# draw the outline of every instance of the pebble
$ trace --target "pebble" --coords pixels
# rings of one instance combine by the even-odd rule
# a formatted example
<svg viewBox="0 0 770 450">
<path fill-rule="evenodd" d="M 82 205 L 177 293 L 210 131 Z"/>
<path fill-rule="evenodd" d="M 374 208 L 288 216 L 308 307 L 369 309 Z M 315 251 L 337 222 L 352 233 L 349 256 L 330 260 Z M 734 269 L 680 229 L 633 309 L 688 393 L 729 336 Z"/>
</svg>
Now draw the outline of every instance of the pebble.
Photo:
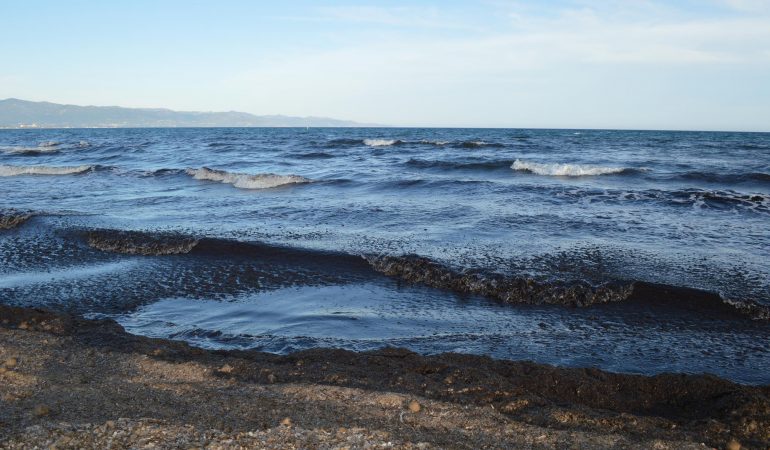
<svg viewBox="0 0 770 450">
<path fill-rule="evenodd" d="M 227 364 L 224 365 L 217 370 L 220 372 L 229 374 L 230 372 L 231 374 L 234 369 L 231 365 Z"/>
<path fill-rule="evenodd" d="M 408 407 L 409 411 L 413 413 L 417 413 L 421 411 L 421 405 L 415 400 L 411 400 L 408 405 Z"/>
<path fill-rule="evenodd" d="M 280 425 L 287 427 L 291 427 L 292 425 L 292 421 L 289 417 L 285 417 L 282 421 L 281 419 Z"/>
<path fill-rule="evenodd" d="M 18 362 L 17 358 L 13 357 L 6 359 L 6 361 L 4 363 L 5 368 L 10 369 L 11 369 L 17 366 Z"/>
<path fill-rule="evenodd" d="M 50 409 L 48 406 L 44 405 L 38 405 L 38 406 L 34 408 L 33 413 L 35 416 L 40 417 L 46 416 L 50 414 Z"/>
<path fill-rule="evenodd" d="M 727 450 L 741 450 L 742 446 L 738 441 L 733 439 L 734 440 L 729 441 L 726 447 Z"/>
</svg>

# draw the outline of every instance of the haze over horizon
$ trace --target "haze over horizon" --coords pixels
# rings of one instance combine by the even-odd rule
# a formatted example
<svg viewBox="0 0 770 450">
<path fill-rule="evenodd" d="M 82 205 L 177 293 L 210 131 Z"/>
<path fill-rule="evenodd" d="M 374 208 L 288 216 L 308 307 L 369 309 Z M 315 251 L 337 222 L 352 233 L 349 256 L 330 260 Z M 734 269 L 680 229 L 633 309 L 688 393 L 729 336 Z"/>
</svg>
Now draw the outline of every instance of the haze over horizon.
<svg viewBox="0 0 770 450">
<path fill-rule="evenodd" d="M 123 3 L 33 1 L 3 5 L 6 24 L 0 31 L 0 97 L 70 104 L 174 109 L 181 111 L 241 111 L 259 115 L 318 116 L 400 126 L 669 129 L 770 131 L 770 0 L 655 1 L 563 0 L 546 3 L 530 1 L 422 2 L 413 1 L 323 2 L 296 1 L 278 5 L 236 0 L 222 3 L 169 1 L 158 4 L 147 1 Z"/>
</svg>

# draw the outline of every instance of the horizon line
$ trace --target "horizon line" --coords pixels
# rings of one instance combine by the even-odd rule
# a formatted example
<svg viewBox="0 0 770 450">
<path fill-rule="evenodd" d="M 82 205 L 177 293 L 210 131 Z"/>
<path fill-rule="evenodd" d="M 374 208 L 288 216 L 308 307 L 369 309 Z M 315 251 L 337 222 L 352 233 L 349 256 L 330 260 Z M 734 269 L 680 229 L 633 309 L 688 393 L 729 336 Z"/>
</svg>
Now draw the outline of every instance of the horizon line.
<svg viewBox="0 0 770 450">
<path fill-rule="evenodd" d="M 234 113 L 247 114 L 259 117 L 278 117 L 308 119 L 318 119 L 335 120 L 345 122 L 361 123 L 361 126 L 233 126 L 151 126 L 141 127 L 130 126 L 62 127 L 26 126 L 4 127 L 0 125 L 0 130 L 18 130 L 35 129 L 39 130 L 70 129 L 176 129 L 239 128 L 310 128 L 391 129 L 395 128 L 406 129 L 474 129 L 525 130 L 542 130 L 601 131 L 672 132 L 735 133 L 770 133 L 770 129 L 766 130 L 694 129 L 664 128 L 580 127 L 542 126 L 526 127 L 514 126 L 469 126 L 447 125 L 405 125 L 375 124 L 367 125 L 367 122 L 354 119 L 340 119 L 328 116 L 317 116 L 313 115 L 297 116 L 286 114 L 259 114 L 250 112 L 234 110 L 181 110 L 164 107 L 134 107 L 115 105 L 104 105 L 65 103 L 58 103 L 46 100 L 27 100 L 16 97 L 8 97 L 0 100 L 0 102 L 11 100 L 33 103 L 45 103 L 63 106 L 104 108 L 117 108 L 139 110 L 160 110 L 181 113 L 208 113 L 212 114 L 225 113 Z"/>
</svg>

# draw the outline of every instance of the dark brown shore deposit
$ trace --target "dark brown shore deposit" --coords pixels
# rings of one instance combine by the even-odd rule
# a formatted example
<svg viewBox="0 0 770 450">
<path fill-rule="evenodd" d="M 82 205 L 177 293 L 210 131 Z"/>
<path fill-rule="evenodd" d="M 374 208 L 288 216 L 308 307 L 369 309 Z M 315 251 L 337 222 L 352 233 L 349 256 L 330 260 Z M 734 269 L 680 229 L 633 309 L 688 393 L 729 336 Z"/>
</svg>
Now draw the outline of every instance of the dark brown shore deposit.
<svg viewBox="0 0 770 450">
<path fill-rule="evenodd" d="M 180 342 L 132 336 L 112 321 L 90 321 L 40 310 L 0 306 L 0 448 L 198 448 L 383 448 L 768 448 L 770 444 L 770 386 L 755 387 L 739 385 L 711 376 L 663 375 L 652 377 L 614 374 L 594 369 L 567 369 L 526 362 L 499 361 L 484 357 L 453 354 L 424 357 L 399 348 L 363 353 L 321 348 L 282 356 L 252 351 L 205 351 Z"/>
</svg>

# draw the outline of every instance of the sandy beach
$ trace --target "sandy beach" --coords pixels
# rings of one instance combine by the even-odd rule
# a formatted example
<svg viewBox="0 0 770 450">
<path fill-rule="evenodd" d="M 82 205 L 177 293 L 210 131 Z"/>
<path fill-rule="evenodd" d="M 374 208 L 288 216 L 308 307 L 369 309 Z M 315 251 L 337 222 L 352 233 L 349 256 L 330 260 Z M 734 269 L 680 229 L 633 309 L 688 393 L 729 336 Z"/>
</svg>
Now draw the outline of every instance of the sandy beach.
<svg viewBox="0 0 770 450">
<path fill-rule="evenodd" d="M 652 377 L 613 374 L 592 369 L 562 369 L 533 363 L 498 361 L 483 357 L 452 354 L 424 357 L 399 348 L 363 353 L 321 348 L 284 356 L 248 351 L 206 351 L 178 342 L 133 336 L 111 321 L 90 321 L 40 310 L 0 306 L 0 402 L 0 448 L 242 448 L 766 448 L 770 443 L 770 387 L 749 387 L 708 376 L 663 375 Z"/>
</svg>

